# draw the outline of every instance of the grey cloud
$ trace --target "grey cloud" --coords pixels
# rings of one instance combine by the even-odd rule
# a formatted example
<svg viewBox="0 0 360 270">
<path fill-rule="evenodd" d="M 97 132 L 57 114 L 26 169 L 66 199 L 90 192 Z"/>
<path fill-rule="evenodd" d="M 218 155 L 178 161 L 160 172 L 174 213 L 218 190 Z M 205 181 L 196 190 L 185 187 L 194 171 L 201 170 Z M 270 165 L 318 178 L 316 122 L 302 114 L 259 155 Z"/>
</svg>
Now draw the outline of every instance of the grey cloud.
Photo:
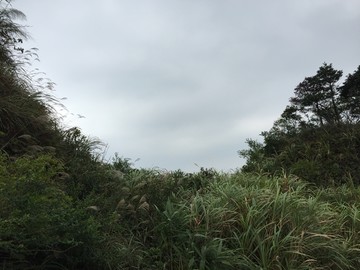
<svg viewBox="0 0 360 270">
<path fill-rule="evenodd" d="M 311 76 L 324 61 L 333 63 L 335 68 L 344 69 L 345 74 L 353 71 L 358 66 L 360 39 L 358 33 L 360 22 L 360 2 L 356 0 L 285 1 L 191 0 L 178 1 L 174 0 L 135 1 L 129 0 L 79 1 L 61 0 L 15 1 L 15 6 L 26 13 L 32 26 L 29 30 L 34 37 L 34 45 L 40 48 L 40 69 L 48 73 L 58 86 L 57 91 L 59 96 L 67 96 L 66 105 L 70 112 L 86 115 L 85 119 L 68 117 L 68 121 L 81 127 L 86 134 L 98 136 L 109 144 L 109 153 L 118 152 L 126 157 L 141 158 L 138 165 L 147 167 L 156 166 L 172 169 L 177 168 L 196 170 L 194 162 L 200 165 L 227 169 L 239 166 L 242 162 L 237 156 L 236 151 L 244 147 L 246 137 L 258 138 L 261 131 L 268 129 L 286 106 L 295 86 L 306 76 Z"/>
</svg>

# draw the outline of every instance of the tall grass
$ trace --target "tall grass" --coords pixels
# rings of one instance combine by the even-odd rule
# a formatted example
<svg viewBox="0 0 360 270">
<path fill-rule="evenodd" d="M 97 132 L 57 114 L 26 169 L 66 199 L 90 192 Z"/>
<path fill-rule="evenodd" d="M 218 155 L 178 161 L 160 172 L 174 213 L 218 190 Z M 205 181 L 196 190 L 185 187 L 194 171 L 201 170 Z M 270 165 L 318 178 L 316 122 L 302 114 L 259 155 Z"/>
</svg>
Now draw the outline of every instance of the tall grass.
<svg viewBox="0 0 360 270">
<path fill-rule="evenodd" d="M 227 174 L 204 169 L 192 174 L 152 170 L 125 168 L 117 164 L 103 164 L 95 160 L 82 163 L 81 176 L 74 171 L 66 179 L 58 178 L 58 172 L 63 170 L 64 164 L 48 156 L 22 158 L 14 161 L 4 156 L 0 161 L 1 202 L 2 228 L 0 246 L 4 252 L 11 249 L 21 255 L 26 255 L 27 265 L 33 264 L 32 258 L 12 245 L 15 238 L 19 247 L 23 245 L 31 251 L 62 239 L 56 232 L 69 236 L 65 240 L 75 247 L 69 252 L 60 245 L 56 250 L 64 251 L 67 261 L 62 261 L 49 250 L 44 250 L 41 258 L 36 257 L 36 265 L 42 264 L 42 257 L 47 259 L 46 266 L 58 262 L 64 267 L 87 266 L 83 269 L 196 269 L 202 270 L 211 269 L 360 269 L 360 200 L 360 189 L 352 185 L 329 188 L 318 188 L 293 177 L 271 178 L 264 176 L 237 173 Z M 48 234 L 40 241 L 35 229 L 40 226 L 39 220 L 43 220 Z M 11 253 L 3 253 L 4 266 L 10 266 Z M 18 234 L 19 229 L 29 223 L 27 217 L 31 217 L 32 226 L 27 226 L 23 236 Z M 74 227 L 84 230 L 80 234 L 70 229 Z M 71 216 L 71 222 L 62 220 L 62 216 Z M 86 254 L 92 254 L 92 268 Z M 74 181 L 74 186 L 69 185 L 68 181 Z M 51 203 L 43 204 L 43 199 Z M 26 205 L 23 210 L 18 205 Z M 16 227 L 10 224 L 21 224 Z"/>
<path fill-rule="evenodd" d="M 154 235 L 157 239 L 157 263 L 165 269 L 358 269 L 360 265 L 356 258 L 360 255 L 358 242 L 359 216 L 359 205 L 355 203 L 351 205 L 335 203 L 324 200 L 324 190 L 315 189 L 296 179 L 271 179 L 242 174 L 235 175 L 219 175 L 201 191 L 194 189 L 191 197 L 185 196 L 181 199 L 181 193 L 169 198 L 163 211 L 159 211 L 160 221 L 155 225 Z"/>
</svg>

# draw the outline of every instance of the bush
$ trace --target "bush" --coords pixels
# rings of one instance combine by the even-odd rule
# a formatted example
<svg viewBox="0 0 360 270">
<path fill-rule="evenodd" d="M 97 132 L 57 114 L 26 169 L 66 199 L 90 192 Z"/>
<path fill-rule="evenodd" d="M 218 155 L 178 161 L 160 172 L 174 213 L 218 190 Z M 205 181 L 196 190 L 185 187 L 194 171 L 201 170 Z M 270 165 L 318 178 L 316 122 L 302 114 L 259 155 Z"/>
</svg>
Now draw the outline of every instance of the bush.
<svg viewBox="0 0 360 270">
<path fill-rule="evenodd" d="M 62 163 L 49 156 L 40 156 L 36 158 L 24 157 L 12 161 L 2 154 L 0 160 L 0 260 L 4 269 L 49 269 L 62 266 L 75 269 L 82 266 L 91 265 L 91 254 L 94 250 L 94 246 L 99 242 L 98 233 L 98 225 L 85 209 L 76 208 L 71 198 L 64 193 L 56 179 L 57 173 L 62 171 Z"/>
</svg>

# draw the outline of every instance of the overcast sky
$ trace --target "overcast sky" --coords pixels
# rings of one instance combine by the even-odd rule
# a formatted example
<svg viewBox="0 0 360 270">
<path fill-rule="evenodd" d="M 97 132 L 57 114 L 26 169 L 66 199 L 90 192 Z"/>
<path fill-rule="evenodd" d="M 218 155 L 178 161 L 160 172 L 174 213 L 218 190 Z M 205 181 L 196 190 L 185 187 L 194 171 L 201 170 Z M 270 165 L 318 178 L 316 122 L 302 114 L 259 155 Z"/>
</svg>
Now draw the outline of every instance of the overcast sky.
<svg viewBox="0 0 360 270">
<path fill-rule="evenodd" d="M 173 170 L 198 171 L 200 167 L 214 168 L 225 171 L 238 168 L 245 162 L 237 156 L 237 150 L 246 148 L 245 138 L 258 138 L 261 131 L 268 130 L 284 109 L 295 88 L 305 77 L 314 75 L 323 62 L 332 63 L 334 68 L 343 70 L 345 75 L 352 72 L 360 65 L 360 0 L 354 0 L 181 0 L 16 0 L 12 5 L 26 14 L 29 34 L 33 37 L 25 46 L 39 48 L 40 63 L 36 64 L 56 85 L 56 96 L 68 98 L 63 102 L 69 112 L 65 120 L 68 126 L 78 126 L 87 135 L 99 138 L 108 145 L 107 158 L 118 152 L 120 156 L 133 159 L 141 158 L 134 164 L 138 167 Z M 78 119 L 77 113 L 86 117 Z"/>
</svg>

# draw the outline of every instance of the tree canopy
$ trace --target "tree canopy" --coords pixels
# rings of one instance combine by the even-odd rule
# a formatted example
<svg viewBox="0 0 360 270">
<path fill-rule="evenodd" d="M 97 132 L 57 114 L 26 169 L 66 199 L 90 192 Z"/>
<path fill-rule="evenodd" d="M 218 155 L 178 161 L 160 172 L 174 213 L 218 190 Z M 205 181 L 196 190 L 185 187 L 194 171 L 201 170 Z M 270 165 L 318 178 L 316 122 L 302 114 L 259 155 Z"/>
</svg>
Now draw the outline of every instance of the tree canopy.
<svg viewBox="0 0 360 270">
<path fill-rule="evenodd" d="M 250 149 L 239 151 L 240 156 L 247 158 L 243 171 L 261 171 L 273 174 L 285 172 L 295 174 L 309 181 L 321 184 L 342 183 L 350 180 L 360 184 L 360 176 L 358 166 L 360 159 L 360 128 L 359 124 L 360 110 L 360 67 L 351 74 L 347 76 L 343 83 L 340 83 L 343 72 L 334 68 L 331 64 L 324 63 L 318 70 L 314 76 L 306 77 L 294 90 L 294 96 L 289 99 L 290 103 L 270 130 L 261 133 L 264 138 L 264 144 L 256 143 L 252 140 L 248 140 Z"/>
</svg>

